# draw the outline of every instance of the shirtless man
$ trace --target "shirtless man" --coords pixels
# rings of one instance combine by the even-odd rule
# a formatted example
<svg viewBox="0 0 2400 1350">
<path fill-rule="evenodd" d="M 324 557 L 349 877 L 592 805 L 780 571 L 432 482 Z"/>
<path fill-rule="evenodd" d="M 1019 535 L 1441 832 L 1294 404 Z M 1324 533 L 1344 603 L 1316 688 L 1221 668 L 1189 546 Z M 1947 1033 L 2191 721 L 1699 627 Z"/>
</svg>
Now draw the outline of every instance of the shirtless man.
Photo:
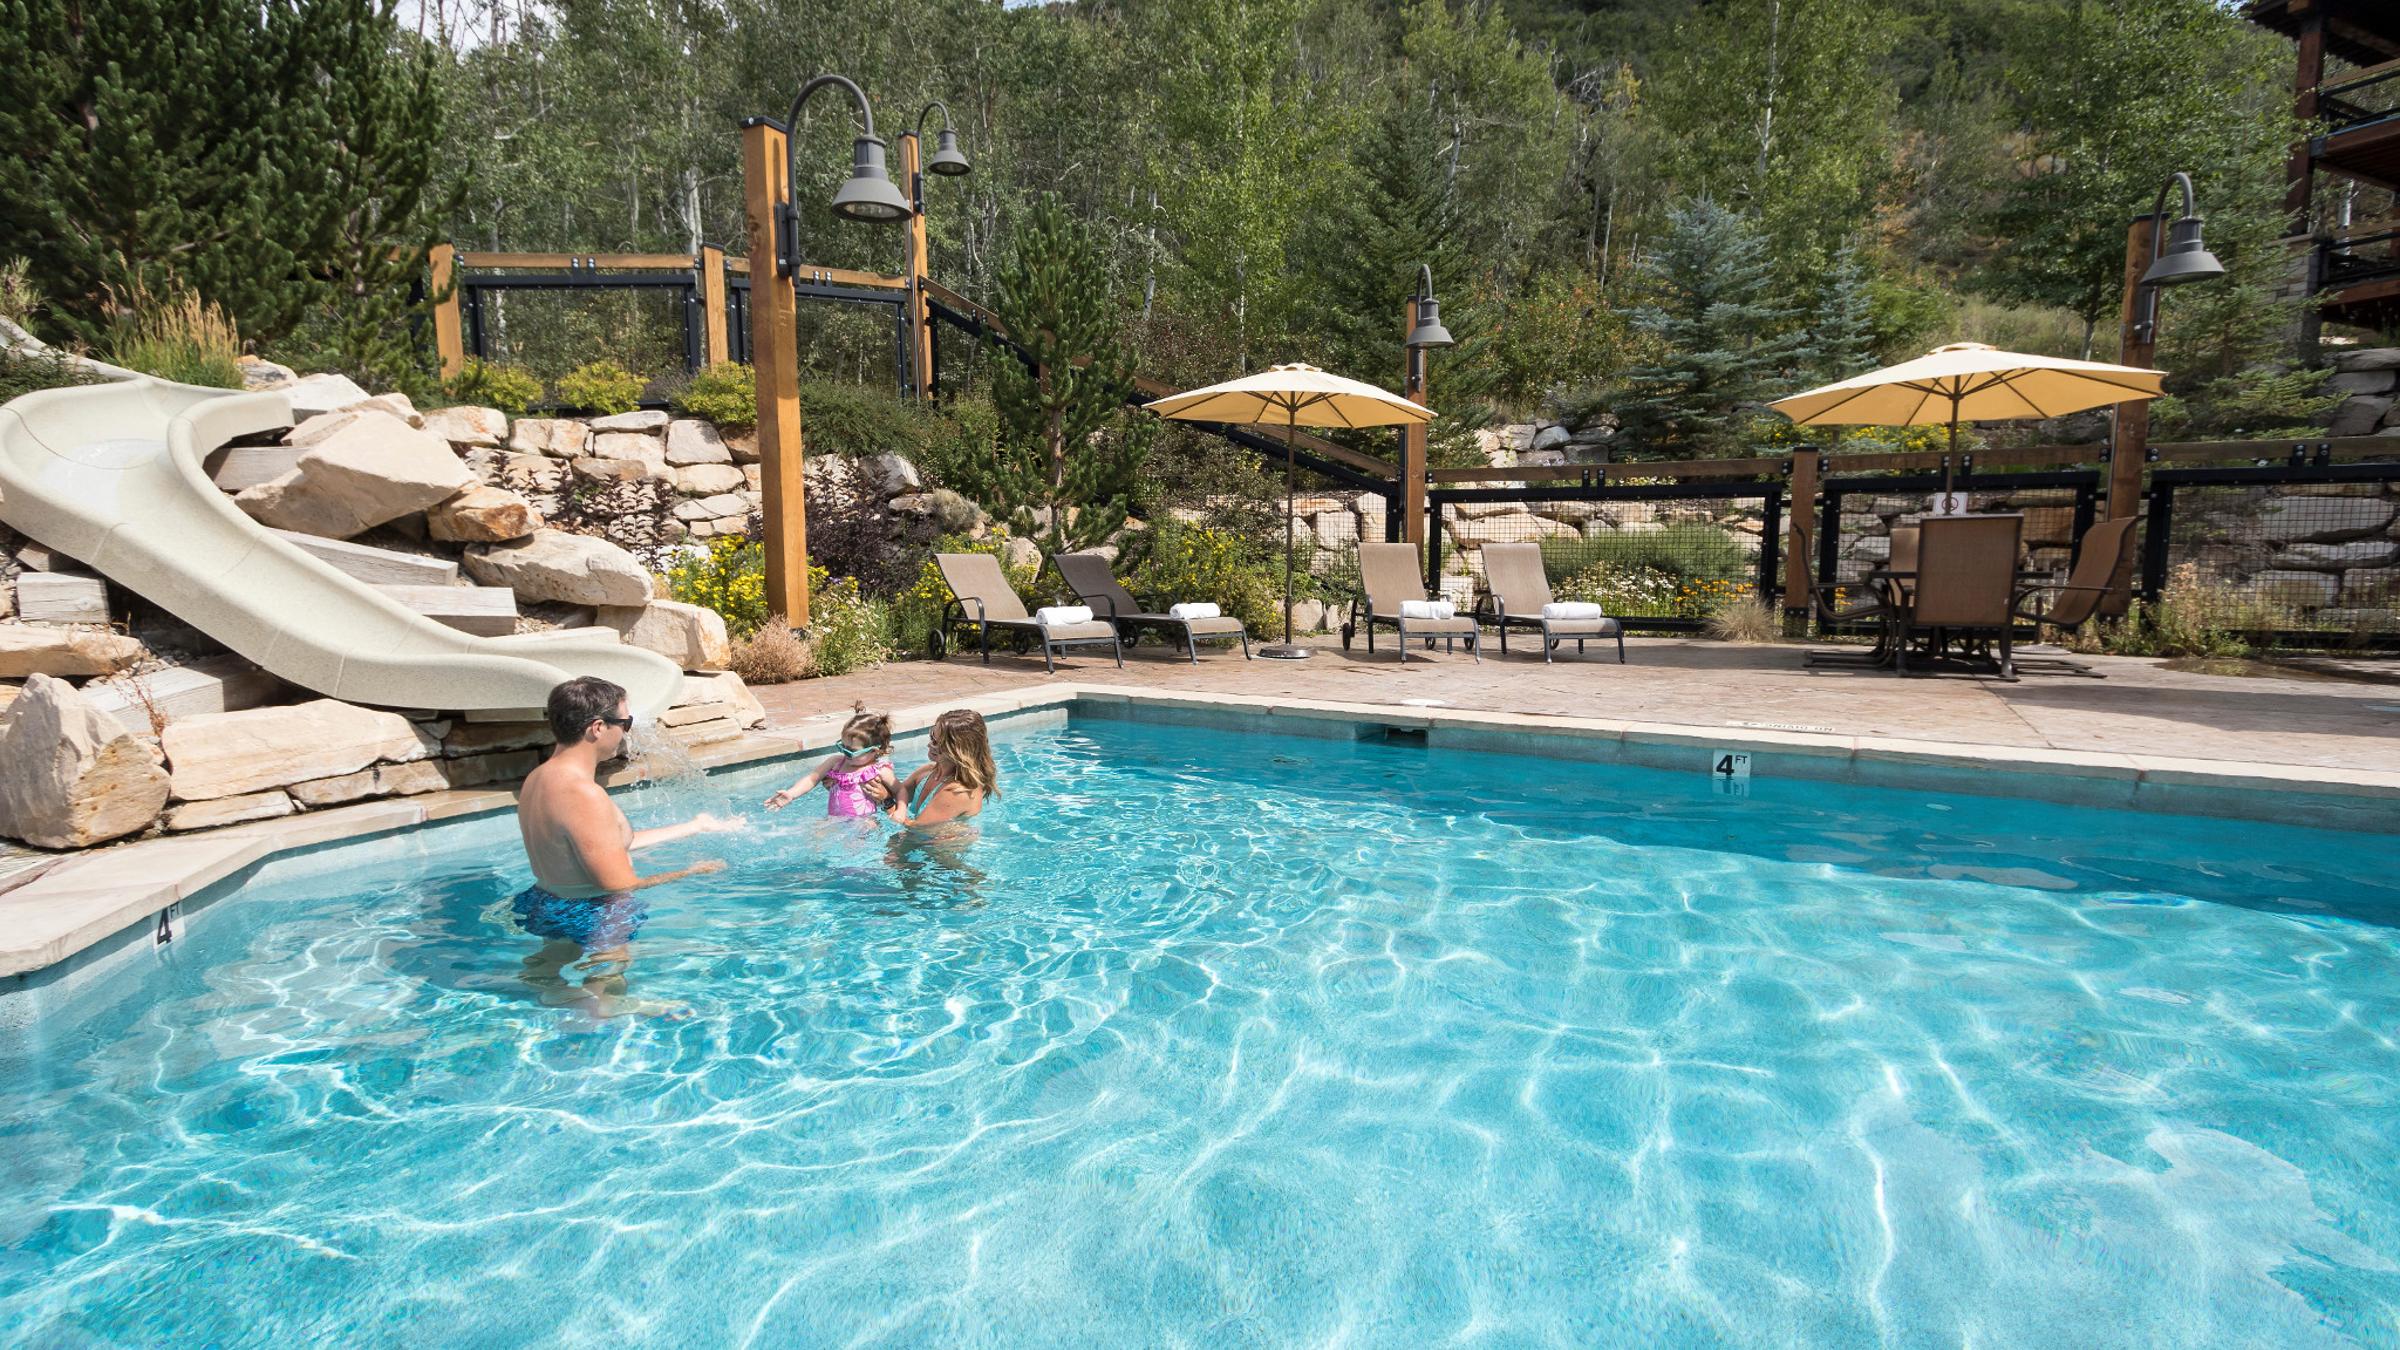
<svg viewBox="0 0 2400 1350">
<path fill-rule="evenodd" d="M 679 825 L 636 832 L 596 778 L 599 765 L 617 756 L 633 724 L 623 688 L 602 678 L 582 677 L 558 685 L 549 696 L 546 714 L 557 748 L 524 780 L 518 806 L 520 830 L 536 883 L 513 900 L 520 927 L 548 942 L 524 963 L 524 978 L 542 992 L 545 1002 L 579 1005 L 600 1018 L 662 1009 L 623 997 L 631 943 L 647 914 L 647 903 L 636 894 L 652 886 L 724 869 L 715 859 L 646 878 L 635 874 L 631 853 L 698 834 L 739 829 L 743 822 L 704 814 Z M 570 989 L 561 971 L 580 957 L 576 969 L 589 972 L 579 989 Z"/>
</svg>

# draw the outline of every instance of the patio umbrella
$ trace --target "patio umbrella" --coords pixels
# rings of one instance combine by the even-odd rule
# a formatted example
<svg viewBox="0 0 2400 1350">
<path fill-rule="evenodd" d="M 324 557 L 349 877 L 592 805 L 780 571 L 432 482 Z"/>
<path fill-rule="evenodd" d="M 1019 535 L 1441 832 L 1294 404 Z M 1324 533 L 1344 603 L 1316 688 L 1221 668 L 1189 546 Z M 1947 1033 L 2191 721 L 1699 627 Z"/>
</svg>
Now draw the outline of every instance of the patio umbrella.
<svg viewBox="0 0 2400 1350">
<path fill-rule="evenodd" d="M 1775 401 L 1768 405 L 1800 425 L 1949 425 L 1949 453 L 1944 466 L 1944 509 L 1950 509 L 1959 422 L 2054 417 L 2109 404 L 2154 398 L 2163 393 L 2159 370 L 2001 351 L 1982 343 L 1956 343 L 1934 349 L 1925 356 Z"/>
<path fill-rule="evenodd" d="M 1261 648 L 1259 655 L 1292 659 L 1309 657 L 1309 650 L 1291 643 L 1295 541 L 1292 509 L 1296 494 L 1293 436 L 1297 427 L 1348 428 L 1428 423 L 1435 416 L 1431 410 L 1373 385 L 1335 375 L 1306 364 L 1276 365 L 1262 372 L 1155 400 L 1144 406 L 1170 419 L 1233 424 L 1282 424 L 1286 430 L 1286 571 L 1284 587 L 1285 642 Z"/>
</svg>

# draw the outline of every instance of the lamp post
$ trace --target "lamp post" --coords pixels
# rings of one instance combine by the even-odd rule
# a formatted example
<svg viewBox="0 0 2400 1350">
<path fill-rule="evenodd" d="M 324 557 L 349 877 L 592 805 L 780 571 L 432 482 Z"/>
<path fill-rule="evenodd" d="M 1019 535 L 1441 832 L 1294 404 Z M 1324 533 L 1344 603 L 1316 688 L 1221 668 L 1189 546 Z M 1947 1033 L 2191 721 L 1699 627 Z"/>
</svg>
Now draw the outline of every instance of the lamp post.
<svg viewBox="0 0 2400 1350">
<path fill-rule="evenodd" d="M 806 627 L 809 617 L 802 435 L 798 394 L 795 274 L 799 268 L 795 169 L 789 139 L 807 100 L 820 89 L 839 86 L 855 103 L 862 129 L 854 140 L 852 172 L 833 197 L 832 209 L 845 219 L 894 224 L 912 215 L 910 202 L 891 181 L 885 168 L 886 143 L 876 136 L 871 108 L 862 90 L 845 76 L 826 74 L 807 81 L 797 94 L 784 121 L 755 117 L 742 122 L 746 215 L 752 282 L 750 313 L 757 405 L 767 606 L 794 627 Z"/>
<path fill-rule="evenodd" d="M 2155 356 L 2160 288 L 2206 281 L 2223 275 L 2225 268 L 2202 244 L 2202 224 L 2190 175 L 2178 171 L 2163 181 L 2151 213 L 2136 218 L 2129 229 L 2122 310 L 2120 364 L 2151 367 Z M 2115 405 L 2105 518 L 2122 519 L 2138 512 L 2143 469 L 2147 458 L 2148 401 L 2140 400 Z M 2168 225 L 2164 214 L 2168 192 L 2179 189 L 2182 215 Z M 2130 586 L 2131 561 L 2111 581 L 2112 590 L 2121 591 Z"/>
<path fill-rule="evenodd" d="M 934 389 L 932 338 L 925 284 L 930 275 L 923 192 L 925 171 L 952 178 L 970 173 L 972 166 L 960 148 L 947 105 L 937 98 L 922 108 L 913 128 L 903 133 L 900 140 L 901 171 L 908 184 L 911 209 L 906 265 L 911 394 L 920 399 L 931 397 Z M 944 117 L 934 152 L 920 164 L 920 144 L 925 121 L 938 107 Z"/>
<path fill-rule="evenodd" d="M 1407 303 L 1403 397 L 1421 405 L 1425 403 L 1429 350 L 1454 346 L 1454 339 L 1440 320 L 1439 300 L 1434 297 L 1430 266 L 1421 263 L 1417 289 Z M 1401 426 L 1402 538 L 1421 547 L 1427 544 L 1426 495 L 1427 424 Z"/>
</svg>

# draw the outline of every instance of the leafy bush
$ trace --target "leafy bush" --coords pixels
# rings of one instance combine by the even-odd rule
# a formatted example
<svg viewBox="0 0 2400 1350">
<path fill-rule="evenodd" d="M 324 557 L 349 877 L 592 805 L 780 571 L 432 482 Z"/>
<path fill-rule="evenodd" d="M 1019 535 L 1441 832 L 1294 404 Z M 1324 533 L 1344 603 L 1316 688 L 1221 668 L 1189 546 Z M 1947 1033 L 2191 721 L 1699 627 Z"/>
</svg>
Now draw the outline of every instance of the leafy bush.
<svg viewBox="0 0 2400 1350">
<path fill-rule="evenodd" d="M 753 367 L 735 362 L 721 362 L 709 366 L 693 377 L 671 400 L 676 409 L 727 430 L 747 430 L 756 424 L 756 385 Z"/>
<path fill-rule="evenodd" d="M 859 458 L 892 452 L 915 461 L 927 445 L 944 435 L 943 420 L 925 408 L 885 389 L 813 380 L 801 386 L 800 397 L 805 442 L 811 455 L 834 454 Z"/>
<path fill-rule="evenodd" d="M 2156 604 L 2134 599 L 2125 618 L 2100 636 L 2101 648 L 2111 654 L 2166 657 L 2239 658 L 2250 652 L 2244 633 L 2294 627 L 2294 616 L 2282 607 L 2260 600 L 2242 587 L 2202 576 L 2194 563 L 2176 566 Z"/>
<path fill-rule="evenodd" d="M 540 399 L 543 391 L 539 380 L 523 367 L 485 361 L 479 358 L 469 358 L 459 372 L 444 384 L 444 395 L 454 403 L 497 408 L 513 417 L 523 415 Z"/>
<path fill-rule="evenodd" d="M 763 545 L 740 536 L 726 535 L 713 540 L 705 556 L 686 556 L 671 567 L 666 575 L 671 598 L 711 609 L 724 617 L 730 637 L 743 639 L 760 630 L 770 618 L 765 591 Z"/>
<path fill-rule="evenodd" d="M 815 484 L 806 497 L 808 543 L 811 557 L 835 576 L 854 578 L 868 595 L 887 596 L 901 591 L 919 575 L 938 529 L 935 523 L 923 516 L 888 511 L 877 497 L 854 490 L 844 479 L 828 479 Z"/>
<path fill-rule="evenodd" d="M 946 406 L 933 429 L 933 434 L 914 454 L 914 461 L 928 482 L 948 488 L 979 504 L 998 500 L 996 478 L 999 465 L 999 419 L 995 408 L 984 398 L 959 398 Z"/>
<path fill-rule="evenodd" d="M 553 389 L 561 406 L 611 415 L 633 411 L 639 404 L 646 382 L 616 362 L 603 360 L 586 363 L 558 378 Z"/>
<path fill-rule="evenodd" d="M 818 672 L 811 645 L 793 633 L 782 615 L 772 615 L 757 631 L 733 644 L 729 667 L 749 685 L 784 683 L 811 677 Z"/>
<path fill-rule="evenodd" d="M 1620 569 L 1649 570 L 1679 578 L 1740 578 L 1756 570 L 1752 558 L 1729 533 L 1712 525 L 1678 524 L 1655 530 L 1614 530 L 1588 538 L 1554 536 L 1540 541 L 1548 576 L 1569 576 L 1604 565 Z"/>
<path fill-rule="evenodd" d="M 832 579 L 822 568 L 810 568 L 811 612 L 810 632 L 818 676 L 836 676 L 880 665 L 894 656 L 888 606 L 862 593 L 855 578 Z"/>
<path fill-rule="evenodd" d="M 119 309 L 109 331 L 109 350 L 115 363 L 173 382 L 232 389 L 245 387 L 240 363 L 241 341 L 225 311 L 187 289 L 170 298 L 154 297 L 139 288 L 115 298 Z"/>
<path fill-rule="evenodd" d="M 1189 525 L 1170 519 L 1152 527 L 1126 577 L 1128 589 L 1138 596 L 1155 597 L 1165 602 L 1190 601 L 1217 603 L 1227 615 L 1240 619 L 1253 636 L 1279 640 L 1283 637 L 1282 561 L 1263 561 L 1241 536 L 1204 526 Z"/>
</svg>

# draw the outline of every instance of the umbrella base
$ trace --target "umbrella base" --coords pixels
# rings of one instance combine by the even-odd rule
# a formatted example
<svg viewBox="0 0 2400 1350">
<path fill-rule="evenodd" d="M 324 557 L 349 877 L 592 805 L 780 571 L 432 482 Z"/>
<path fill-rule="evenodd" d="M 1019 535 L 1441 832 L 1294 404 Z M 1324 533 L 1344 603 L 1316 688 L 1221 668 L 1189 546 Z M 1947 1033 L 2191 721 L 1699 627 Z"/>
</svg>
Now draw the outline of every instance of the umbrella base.
<svg viewBox="0 0 2400 1350">
<path fill-rule="evenodd" d="M 1264 658 L 1290 660 L 1307 659 L 1313 655 L 1312 650 L 1305 647 L 1286 644 L 1272 644 L 1262 646 L 1257 650 L 1257 655 Z"/>
</svg>

